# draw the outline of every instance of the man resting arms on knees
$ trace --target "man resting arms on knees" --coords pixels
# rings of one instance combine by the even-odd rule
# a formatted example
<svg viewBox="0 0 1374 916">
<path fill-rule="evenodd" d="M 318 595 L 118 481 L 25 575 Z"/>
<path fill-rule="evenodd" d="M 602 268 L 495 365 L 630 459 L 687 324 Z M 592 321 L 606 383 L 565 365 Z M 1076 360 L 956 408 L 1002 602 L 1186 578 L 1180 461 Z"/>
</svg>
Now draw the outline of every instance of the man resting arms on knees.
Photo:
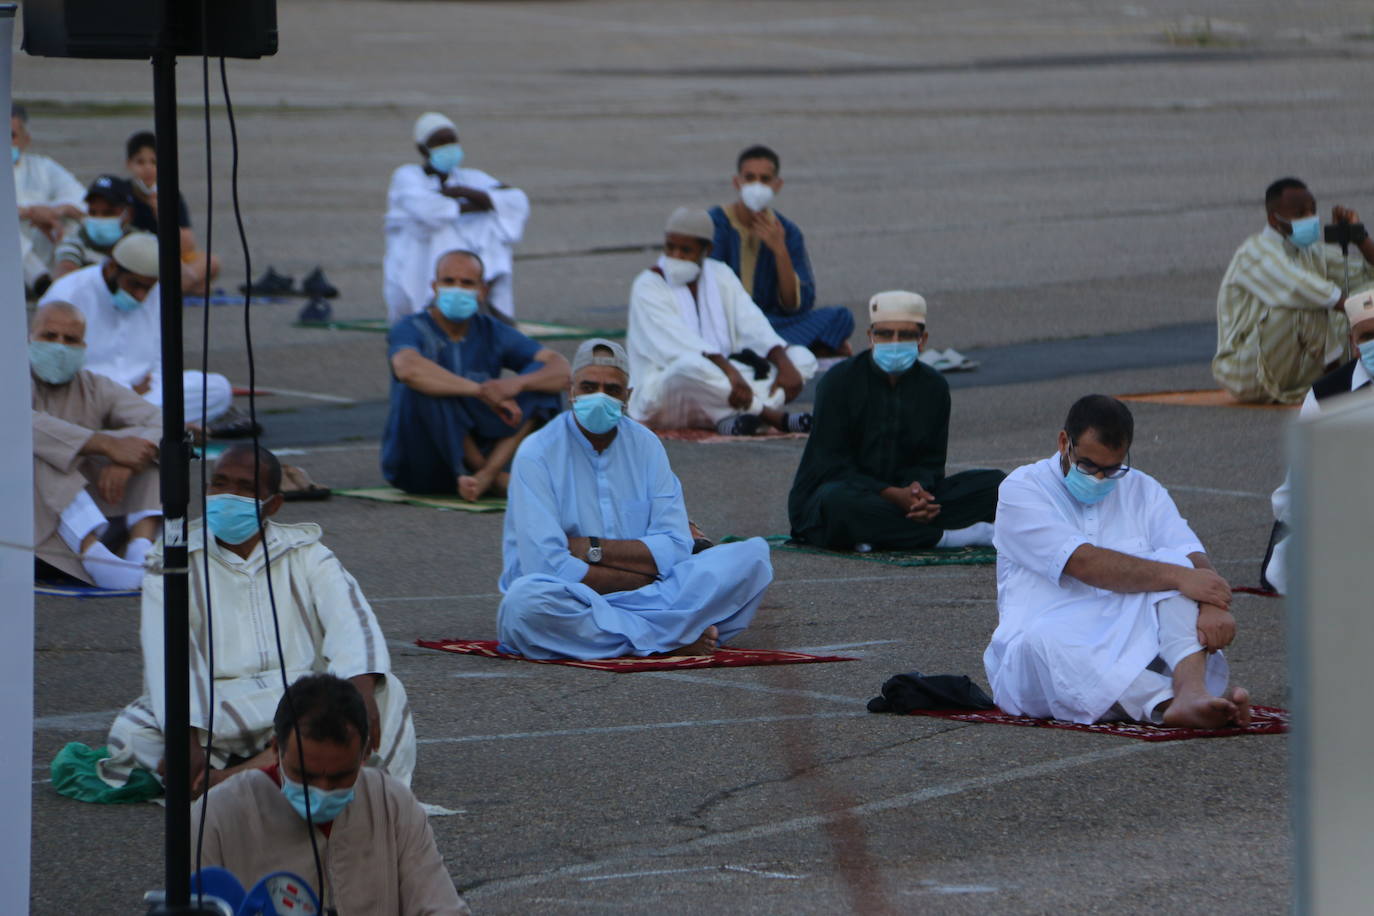
<svg viewBox="0 0 1374 916">
<path fill-rule="evenodd" d="M 999 624 L 983 657 L 995 701 L 1005 712 L 1085 723 L 1122 719 L 1177 727 L 1214 728 L 1250 722 L 1249 693 L 1240 687 L 1227 688 L 1228 669 L 1221 650 L 1234 639 L 1235 622 L 1229 610 L 1231 588 L 1214 570 L 1201 545 L 1160 483 L 1128 465 L 1134 418 L 1120 401 L 1092 394 L 1073 404 L 1059 437 L 1056 455 L 1013 471 L 1000 487 L 994 541 L 997 551 Z"/>
<path fill-rule="evenodd" d="M 626 351 L 610 340 L 592 339 L 580 345 L 573 362 L 573 407 L 524 441 L 515 458 L 505 521 L 498 632 L 503 648 L 536 659 L 574 658 L 583 660 L 660 654 L 703 655 L 746 629 L 772 578 L 767 544 L 761 539 L 716 546 L 694 556 L 681 485 L 671 470 L 663 446 L 652 432 L 622 414 L 631 396 Z"/>
</svg>

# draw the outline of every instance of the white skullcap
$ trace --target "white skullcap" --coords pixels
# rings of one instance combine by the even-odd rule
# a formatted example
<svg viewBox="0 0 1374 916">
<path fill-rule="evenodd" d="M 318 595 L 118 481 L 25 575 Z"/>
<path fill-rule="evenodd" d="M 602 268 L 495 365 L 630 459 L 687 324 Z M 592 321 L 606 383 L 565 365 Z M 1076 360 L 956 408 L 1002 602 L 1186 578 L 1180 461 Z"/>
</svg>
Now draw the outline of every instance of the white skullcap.
<svg viewBox="0 0 1374 916">
<path fill-rule="evenodd" d="M 447 128 L 457 132 L 457 125 L 445 115 L 435 112 L 426 112 L 417 118 L 413 129 L 414 143 L 424 146 L 426 142 L 436 131 Z"/>
<path fill-rule="evenodd" d="M 676 209 L 669 218 L 665 227 L 665 233 L 676 233 L 702 239 L 711 242 L 714 238 L 715 231 L 713 222 L 709 214 L 704 209 L 692 208 L 683 206 Z"/>
<path fill-rule="evenodd" d="M 921 295 L 906 291 L 885 291 L 874 295 L 869 302 L 869 324 L 885 321 L 898 321 L 926 323 L 927 317 L 927 302 Z"/>
<path fill-rule="evenodd" d="M 111 254 L 114 261 L 125 270 L 141 276 L 157 279 L 159 275 L 159 244 L 156 236 L 148 232 L 134 231 L 123 237 L 113 248 Z"/>
<path fill-rule="evenodd" d="M 1358 324 L 1364 321 L 1374 320 L 1374 292 L 1365 292 L 1347 297 L 1343 307 L 1352 329 Z"/>
</svg>

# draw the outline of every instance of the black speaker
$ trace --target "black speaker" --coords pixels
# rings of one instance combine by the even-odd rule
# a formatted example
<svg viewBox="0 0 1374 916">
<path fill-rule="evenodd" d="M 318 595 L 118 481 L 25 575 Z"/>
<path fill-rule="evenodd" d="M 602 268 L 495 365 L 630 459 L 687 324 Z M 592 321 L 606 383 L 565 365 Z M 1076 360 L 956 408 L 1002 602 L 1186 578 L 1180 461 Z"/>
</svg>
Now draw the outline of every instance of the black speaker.
<svg viewBox="0 0 1374 916">
<path fill-rule="evenodd" d="M 24 52 L 38 56 L 113 59 L 147 59 L 158 51 L 170 51 L 177 55 L 200 55 L 207 52 L 212 57 L 257 58 L 276 54 L 278 47 L 276 0 L 27 0 L 22 4 Z M 202 6 L 207 20 L 202 26 Z"/>
</svg>

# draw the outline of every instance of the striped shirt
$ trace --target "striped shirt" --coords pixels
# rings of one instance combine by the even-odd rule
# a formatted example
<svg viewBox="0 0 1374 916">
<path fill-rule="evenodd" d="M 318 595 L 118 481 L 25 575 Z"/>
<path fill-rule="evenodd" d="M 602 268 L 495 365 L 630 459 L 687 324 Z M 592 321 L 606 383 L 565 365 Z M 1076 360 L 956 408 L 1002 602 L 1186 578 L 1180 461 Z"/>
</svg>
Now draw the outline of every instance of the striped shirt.
<svg viewBox="0 0 1374 916">
<path fill-rule="evenodd" d="M 1313 382 L 1323 374 L 1327 365 L 1349 359 L 1348 324 L 1344 314 L 1332 308 L 1342 297 L 1347 263 L 1339 248 L 1321 243 L 1299 250 L 1269 226 L 1247 239 L 1235 253 L 1220 287 L 1217 300 L 1218 344 L 1212 367 L 1214 378 L 1239 401 L 1299 403 Z M 1349 259 L 1348 289 L 1353 292 L 1374 281 L 1374 269 L 1356 252 Z"/>
</svg>

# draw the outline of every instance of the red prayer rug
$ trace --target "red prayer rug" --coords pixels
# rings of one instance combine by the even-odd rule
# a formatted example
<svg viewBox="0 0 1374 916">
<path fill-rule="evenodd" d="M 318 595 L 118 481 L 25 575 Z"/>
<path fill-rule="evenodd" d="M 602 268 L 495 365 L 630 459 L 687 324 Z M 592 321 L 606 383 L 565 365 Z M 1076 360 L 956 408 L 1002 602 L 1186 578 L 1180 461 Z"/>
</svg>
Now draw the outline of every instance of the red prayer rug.
<svg viewBox="0 0 1374 916">
<path fill-rule="evenodd" d="M 785 432 L 775 431 L 752 436 L 738 436 L 721 434 L 713 430 L 685 428 L 654 430 L 661 440 L 694 442 L 704 444 L 711 444 L 729 442 L 747 442 L 772 441 L 786 439 L 804 439 L 809 434 L 801 432 Z"/>
<path fill-rule="evenodd" d="M 498 640 L 442 640 L 438 641 L 416 640 L 416 646 L 458 654 L 476 655 L 484 657 L 577 667 L 618 673 L 677 670 L 719 667 L 735 667 L 851 661 L 854 657 L 812 655 L 795 652 L 759 649 L 719 648 L 710 656 L 626 657 L 583 661 L 572 659 L 548 660 L 533 659 L 498 651 Z"/>
<path fill-rule="evenodd" d="M 1051 728 L 1107 734 L 1147 741 L 1163 741 L 1243 735 L 1281 734 L 1289 731 L 1289 712 L 1283 709 L 1264 706 L 1252 706 L 1252 721 L 1249 726 L 1212 729 L 1170 728 L 1129 722 L 1107 723 L 1086 725 L 1056 720 L 1011 715 L 996 709 L 984 711 L 952 710 L 913 710 L 910 714 L 967 722 Z"/>
</svg>

